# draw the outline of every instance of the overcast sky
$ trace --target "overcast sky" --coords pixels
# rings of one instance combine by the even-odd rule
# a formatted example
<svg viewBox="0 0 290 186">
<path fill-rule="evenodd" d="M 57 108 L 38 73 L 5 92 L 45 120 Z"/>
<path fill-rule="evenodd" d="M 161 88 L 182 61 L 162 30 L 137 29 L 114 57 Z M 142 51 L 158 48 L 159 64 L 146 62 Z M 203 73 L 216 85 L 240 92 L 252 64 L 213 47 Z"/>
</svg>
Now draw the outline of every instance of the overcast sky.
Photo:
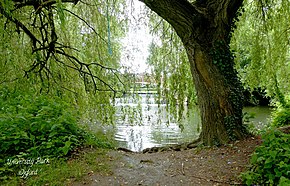
<svg viewBox="0 0 290 186">
<path fill-rule="evenodd" d="M 153 36 L 149 33 L 148 20 L 144 16 L 144 11 L 145 5 L 138 1 L 132 1 L 135 3 L 130 3 L 130 7 L 132 5 L 129 15 L 130 24 L 129 22 L 129 28 L 126 38 L 122 39 L 123 47 L 121 62 L 124 66 L 132 67 L 132 72 L 136 73 L 140 73 L 145 72 L 148 67 L 146 64 L 146 60 L 149 54 L 149 45 L 152 40 Z"/>
</svg>

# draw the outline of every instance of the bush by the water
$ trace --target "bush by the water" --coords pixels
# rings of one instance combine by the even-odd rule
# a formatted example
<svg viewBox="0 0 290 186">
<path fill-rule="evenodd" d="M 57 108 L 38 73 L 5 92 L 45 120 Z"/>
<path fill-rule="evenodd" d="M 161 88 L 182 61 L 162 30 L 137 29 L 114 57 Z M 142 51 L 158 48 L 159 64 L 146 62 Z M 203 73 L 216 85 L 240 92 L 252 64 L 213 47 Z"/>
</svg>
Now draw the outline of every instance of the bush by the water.
<svg viewBox="0 0 290 186">
<path fill-rule="evenodd" d="M 285 134 L 277 130 L 275 130 L 264 134 L 262 137 L 263 141 L 262 145 L 258 147 L 254 153 L 251 158 L 251 166 L 250 170 L 242 174 L 243 179 L 245 184 L 250 185 L 273 185 L 286 186 L 290 185 L 290 134 Z"/>
<path fill-rule="evenodd" d="M 22 94 L 20 91 L 12 91 L 3 87 L 0 91 L 0 163 L 1 167 L 6 167 L 0 169 L 0 175 L 9 170 L 5 164 L 8 159 L 16 159 L 39 158 L 37 157 L 46 158 L 63 157 L 70 154 L 74 149 L 80 146 L 91 145 L 102 147 L 112 147 L 108 140 L 100 140 L 93 134 L 85 130 L 78 125 L 78 113 L 69 104 L 57 97 L 53 97 L 45 95 L 40 95 L 36 96 L 31 93 Z"/>
<path fill-rule="evenodd" d="M 280 107 L 275 111 L 272 113 L 273 122 L 272 120 L 272 125 L 275 127 L 281 127 L 285 126 L 290 125 L 290 105 L 285 106 L 287 107 Z"/>
</svg>

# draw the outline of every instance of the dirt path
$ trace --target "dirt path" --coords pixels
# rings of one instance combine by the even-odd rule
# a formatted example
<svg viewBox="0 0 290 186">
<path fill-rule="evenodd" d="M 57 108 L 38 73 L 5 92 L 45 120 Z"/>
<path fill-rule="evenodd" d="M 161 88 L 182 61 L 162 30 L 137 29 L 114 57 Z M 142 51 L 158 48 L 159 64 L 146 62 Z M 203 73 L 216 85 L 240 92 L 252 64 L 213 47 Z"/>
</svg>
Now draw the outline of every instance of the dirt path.
<svg viewBox="0 0 290 186">
<path fill-rule="evenodd" d="M 246 167 L 249 163 L 250 154 L 254 151 L 255 147 L 261 143 L 260 138 L 251 138 L 226 146 L 218 148 L 195 149 L 180 151 L 170 151 L 148 154 L 121 152 L 123 151 L 110 151 L 108 154 L 108 159 L 112 167 L 112 171 L 109 175 L 104 175 L 97 173 L 91 173 L 81 182 L 72 184 L 75 185 L 109 186 L 120 186 L 124 185 L 133 186 L 137 185 L 160 186 L 182 186 L 207 185 L 211 186 L 216 185 L 233 185 L 241 183 L 238 176 Z"/>
</svg>

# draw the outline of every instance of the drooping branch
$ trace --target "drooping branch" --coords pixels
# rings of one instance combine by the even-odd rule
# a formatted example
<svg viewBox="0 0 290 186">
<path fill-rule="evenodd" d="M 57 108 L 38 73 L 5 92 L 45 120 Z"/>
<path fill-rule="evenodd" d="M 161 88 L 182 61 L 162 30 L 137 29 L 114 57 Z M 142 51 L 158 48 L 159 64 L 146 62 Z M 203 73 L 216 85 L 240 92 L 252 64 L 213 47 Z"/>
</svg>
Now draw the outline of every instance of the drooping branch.
<svg viewBox="0 0 290 186">
<path fill-rule="evenodd" d="M 28 6 L 32 6 L 36 9 L 39 9 L 50 6 L 57 3 L 57 1 L 55 0 L 45 0 L 41 1 L 37 0 L 13 0 L 13 1 L 15 4 L 15 8 L 17 9 Z M 78 0 L 63 0 L 60 2 L 65 3 L 71 3 L 76 4 L 80 1 Z"/>
<path fill-rule="evenodd" d="M 61 62 L 62 64 L 80 72 L 80 74 L 82 74 L 89 75 L 91 78 L 92 79 L 95 90 L 99 90 L 95 81 L 95 78 L 109 88 L 109 90 L 113 91 L 114 92 L 118 92 L 118 90 L 115 90 L 113 87 L 103 80 L 95 75 L 93 73 L 90 67 L 93 66 L 98 66 L 104 69 L 111 71 L 117 79 L 123 86 L 124 84 L 119 77 L 117 73 L 117 70 L 109 67 L 106 67 L 98 63 L 86 63 L 82 62 L 76 57 L 68 54 L 63 51 L 57 50 L 56 49 L 56 53 L 66 57 L 74 64 L 74 67 L 64 64 L 66 63 Z M 61 61 L 57 59 L 58 63 L 59 62 Z M 86 71 L 82 68 L 85 67 Z M 57 58 L 56 55 L 55 58 Z"/>
<path fill-rule="evenodd" d="M 6 11 L 5 4 L 0 4 L 0 13 L 6 17 L 8 21 L 14 23 L 19 28 L 31 39 L 33 44 L 32 53 L 36 57 L 32 65 L 25 72 L 24 76 L 28 78 L 30 73 L 35 73 L 40 78 L 41 82 L 46 82 L 49 87 L 49 85 L 51 80 L 56 82 L 53 76 L 55 75 L 53 71 L 50 67 L 50 63 L 58 63 L 77 71 L 84 79 L 85 83 L 92 83 L 94 91 L 111 91 L 115 94 L 117 91 L 110 83 L 105 81 L 93 70 L 96 67 L 107 70 L 115 79 L 114 80 L 124 85 L 119 76 L 119 72 L 115 69 L 103 65 L 95 62 L 89 63 L 85 63 L 69 52 L 65 52 L 68 50 L 80 52 L 79 50 L 69 45 L 58 42 L 58 35 L 57 28 L 55 25 L 55 13 L 56 9 L 55 4 L 60 3 L 72 3 L 76 4 L 80 0 L 63 0 L 59 2 L 56 0 L 45 0 L 41 1 L 37 0 L 12 0 L 14 8 Z M 31 13 L 32 24 L 29 25 L 24 23 L 13 17 L 14 12 L 20 11 L 20 9 L 25 11 L 29 10 Z M 61 9 L 67 12 L 81 21 L 88 27 L 105 43 L 107 42 L 86 20 L 72 11 L 67 9 Z M 103 85 L 109 89 L 106 90 L 100 89 L 98 85 Z M 35 9 L 24 9 L 29 6 L 33 6 Z M 65 59 L 70 62 L 68 63 L 62 59 Z"/>
<path fill-rule="evenodd" d="M 28 35 L 31 40 L 33 44 L 33 48 L 36 48 L 36 44 L 39 43 L 39 44 L 41 43 L 29 29 L 21 22 L 17 19 L 13 17 L 7 12 L 5 10 L 1 3 L 0 4 L 0 13 L 6 17 L 9 21 L 13 22 L 16 26 L 21 28 L 25 33 L 26 34 Z"/>
<path fill-rule="evenodd" d="M 79 19 L 87 25 L 97 36 L 101 38 L 101 40 L 105 42 L 107 45 L 107 39 L 106 41 L 103 37 L 102 38 L 98 32 L 96 32 L 96 31 L 88 22 L 73 12 L 67 9 L 63 9 L 66 11 Z"/>
<path fill-rule="evenodd" d="M 107 91 L 118 92 L 118 90 L 116 90 L 110 85 L 102 79 L 99 77 L 93 74 L 91 70 L 87 64 L 83 63 L 80 61 L 75 57 L 65 53 L 59 50 L 56 50 L 56 53 L 61 55 L 66 56 L 71 60 L 73 61 L 77 61 L 77 64 L 79 64 L 79 66 L 76 65 L 72 66 L 67 64 L 60 60 L 54 55 L 56 61 L 57 61 L 63 65 L 74 70 L 77 70 L 80 74 L 87 75 L 92 78 L 94 89 L 98 91 Z M 100 89 L 98 88 L 96 83 L 94 79 L 96 79 L 110 89 Z M 83 65 L 84 67 L 89 71 L 86 71 L 83 69 Z"/>
</svg>

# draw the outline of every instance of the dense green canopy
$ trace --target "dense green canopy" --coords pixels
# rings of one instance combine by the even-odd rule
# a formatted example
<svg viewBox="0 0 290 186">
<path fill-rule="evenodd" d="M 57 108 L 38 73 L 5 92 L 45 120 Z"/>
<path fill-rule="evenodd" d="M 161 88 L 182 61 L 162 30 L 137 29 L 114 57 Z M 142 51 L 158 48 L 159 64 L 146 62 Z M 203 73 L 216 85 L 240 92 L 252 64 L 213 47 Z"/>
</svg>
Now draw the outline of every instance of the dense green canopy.
<svg viewBox="0 0 290 186">
<path fill-rule="evenodd" d="M 120 39 L 125 36 L 128 26 L 128 16 L 130 10 L 125 3 L 134 3 L 134 1 L 111 0 L 103 1 L 71 1 L 67 0 L 51 2 L 47 1 L 38 4 L 34 1 L 14 1 L 0 0 L 0 7 L 0 36 L 1 58 L 0 69 L 0 85 L 56 95 L 66 99 L 83 110 L 87 110 L 88 105 L 93 105 L 101 120 L 113 121 L 113 112 L 112 98 L 118 94 L 130 89 L 130 79 L 120 72 L 120 59 L 122 48 Z M 289 75 L 290 71 L 289 56 L 289 1 L 285 0 L 266 1 L 268 0 L 252 1 L 244 1 L 244 10 L 232 39 L 231 47 L 236 51 L 236 67 L 245 87 L 255 88 L 260 86 L 270 96 L 283 104 L 285 95 L 289 94 Z M 153 76 L 158 85 L 159 99 L 168 99 L 168 105 L 178 105 L 178 106 L 167 107 L 180 118 L 185 104 L 194 103 L 195 93 L 185 51 L 177 35 L 168 23 L 148 11 L 148 16 L 154 37 L 150 47 L 150 55 L 147 60 L 148 64 L 153 66 Z"/>
<path fill-rule="evenodd" d="M 232 49 L 236 51 L 236 62 L 239 73 L 245 87 L 248 87 L 252 89 L 259 87 L 266 91 L 267 95 L 274 99 L 282 104 L 285 104 L 284 96 L 289 96 L 290 88 L 289 86 L 290 82 L 290 52 L 289 44 L 290 40 L 289 36 L 290 32 L 290 27 L 289 23 L 290 17 L 290 5 L 289 1 L 285 0 L 268 1 L 247 1 L 244 7 L 245 11 L 238 24 L 232 42 Z"/>
<path fill-rule="evenodd" d="M 282 97 L 289 96 L 290 70 L 289 31 L 290 29 L 289 24 L 290 14 L 289 1 L 285 0 L 273 1 L 253 1 L 249 0 L 244 2 L 243 13 L 238 22 L 232 38 L 231 45 L 235 55 L 236 68 L 245 88 L 252 90 L 259 88 L 266 92 L 266 95 L 272 98 L 273 104 L 278 102 L 282 103 L 286 101 Z M 163 89 L 163 93 L 171 97 L 172 102 L 176 101 L 177 96 L 181 101 L 186 97 L 193 98 L 188 95 L 194 95 L 192 88 L 192 82 L 188 64 L 186 54 L 178 38 L 170 26 L 159 18 L 153 15 L 151 21 L 155 26 L 153 32 L 157 37 L 161 39 L 162 45 L 159 40 L 151 45 L 151 55 L 148 60 L 148 63 L 154 66 L 155 74 L 158 80 L 162 76 L 166 85 L 168 84 L 167 89 Z"/>
<path fill-rule="evenodd" d="M 123 1 L 85 2 L 81 2 L 76 5 L 69 3 L 71 1 L 57 1 L 53 3 L 45 2 L 39 4 L 35 1 L 11 1 L 1 0 L 0 3 L 0 49 L 0 57 L 1 61 L 0 66 L 0 73 L 3 74 L 0 78 L 1 87 L 7 86 L 13 88 L 40 93 L 55 95 L 60 97 L 72 103 L 80 109 L 86 111 L 90 110 L 91 107 L 97 110 L 97 118 L 106 122 L 112 122 L 113 111 L 111 103 L 111 98 L 124 91 L 125 85 L 128 81 L 119 73 L 120 67 L 119 63 L 121 52 L 121 45 L 119 41 L 124 35 L 127 29 L 127 11 Z"/>
</svg>

